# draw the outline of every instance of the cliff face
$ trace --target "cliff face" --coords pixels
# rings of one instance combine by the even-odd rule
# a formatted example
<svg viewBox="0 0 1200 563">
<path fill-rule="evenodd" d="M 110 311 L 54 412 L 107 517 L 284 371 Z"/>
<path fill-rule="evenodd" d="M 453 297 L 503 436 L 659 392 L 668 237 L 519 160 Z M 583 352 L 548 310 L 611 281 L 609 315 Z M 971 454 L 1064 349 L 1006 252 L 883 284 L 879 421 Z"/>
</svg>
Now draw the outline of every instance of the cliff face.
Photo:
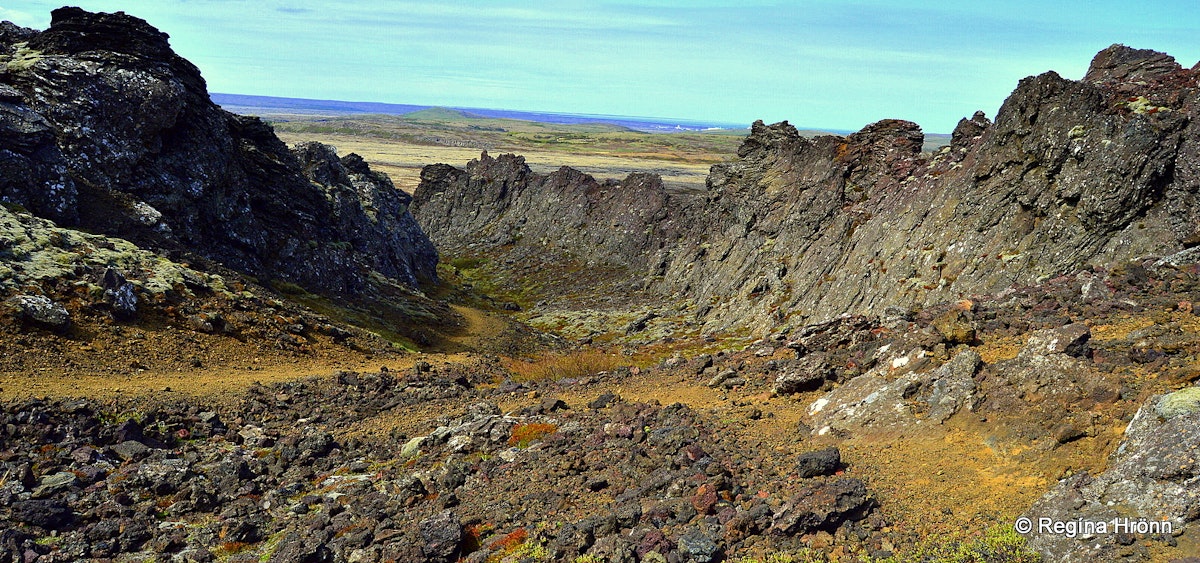
<svg viewBox="0 0 1200 563">
<path fill-rule="evenodd" d="M 0 29 L 0 197 L 63 225 L 126 238 L 143 246 L 194 252 L 256 276 L 287 279 L 319 292 L 353 296 L 366 290 L 373 271 L 410 286 L 435 279 L 436 251 L 407 211 L 408 197 L 354 155 L 339 159 L 331 148 L 310 145 L 291 152 L 260 119 L 229 114 L 211 102 L 198 69 L 172 51 L 166 34 L 125 13 L 94 14 L 73 7 L 54 10 L 50 28 L 40 32 L 4 24 Z"/>
<path fill-rule="evenodd" d="M 1097 55 L 1084 81 L 1067 80 L 1052 72 L 1022 80 L 991 123 L 980 113 L 959 123 L 951 145 L 932 155 L 920 153 L 923 134 L 914 123 L 884 120 L 846 137 L 802 138 L 790 124 L 755 124 L 734 161 L 713 167 L 704 196 L 675 195 L 658 188 L 610 191 L 603 197 L 564 199 L 566 193 L 586 193 L 595 180 L 564 169 L 552 183 L 503 156 L 499 167 L 483 159 L 461 171 L 442 165 L 427 170 L 413 204 L 419 220 L 443 250 L 454 254 L 467 240 L 493 248 L 536 244 L 518 234 L 534 228 L 542 245 L 562 249 L 587 262 L 620 263 L 661 295 L 686 299 L 709 330 L 741 326 L 764 330 L 778 325 L 817 321 L 845 313 L 881 313 L 887 306 L 919 306 L 1034 282 L 1089 267 L 1107 267 L 1139 256 L 1171 254 L 1200 242 L 1196 193 L 1200 183 L 1200 126 L 1196 125 L 1198 69 L 1183 69 L 1167 55 L 1115 45 Z M 622 184 L 653 185 L 648 178 L 631 178 Z"/>
<path fill-rule="evenodd" d="M 599 182 L 590 176 L 566 167 L 547 175 L 532 173 L 522 157 L 507 154 L 494 159 L 485 152 L 480 159 L 473 160 L 462 170 L 443 164 L 428 166 L 422 171 L 422 182 L 414 194 L 413 210 L 420 214 L 422 226 L 437 234 L 437 245 L 459 251 L 492 251 L 505 248 L 530 247 L 561 257 L 578 259 L 595 265 L 640 269 L 648 265 L 677 215 L 659 176 L 637 173 L 620 182 L 613 181 Z"/>
</svg>

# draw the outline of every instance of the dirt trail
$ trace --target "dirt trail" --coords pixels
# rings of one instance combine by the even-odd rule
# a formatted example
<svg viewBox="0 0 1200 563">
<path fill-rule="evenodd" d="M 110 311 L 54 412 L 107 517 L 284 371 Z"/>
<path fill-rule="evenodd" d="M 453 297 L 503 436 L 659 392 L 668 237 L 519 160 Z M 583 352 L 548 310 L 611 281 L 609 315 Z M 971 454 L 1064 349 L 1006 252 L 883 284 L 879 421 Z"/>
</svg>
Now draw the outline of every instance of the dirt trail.
<svg viewBox="0 0 1200 563">
<path fill-rule="evenodd" d="M 460 305 L 451 305 L 452 309 L 463 317 L 466 325 L 460 334 L 447 336 L 446 340 L 470 349 L 480 349 L 490 342 L 502 336 L 509 327 L 504 321 L 492 315 L 477 309 Z"/>
</svg>

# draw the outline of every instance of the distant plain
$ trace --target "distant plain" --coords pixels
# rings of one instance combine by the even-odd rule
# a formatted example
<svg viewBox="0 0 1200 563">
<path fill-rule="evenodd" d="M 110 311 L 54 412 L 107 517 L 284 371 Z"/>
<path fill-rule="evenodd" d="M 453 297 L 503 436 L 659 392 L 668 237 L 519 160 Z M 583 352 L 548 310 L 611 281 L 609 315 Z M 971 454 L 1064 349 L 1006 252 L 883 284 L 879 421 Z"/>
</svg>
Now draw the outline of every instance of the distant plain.
<svg viewBox="0 0 1200 563">
<path fill-rule="evenodd" d="M 323 109 L 308 110 L 294 107 L 246 106 L 226 105 L 226 109 L 242 114 L 256 115 L 272 123 L 279 137 L 289 144 L 315 140 L 337 147 L 339 154 L 358 153 L 375 168 L 388 174 L 399 188 L 411 193 L 419 183 L 421 167 L 438 162 L 461 166 L 486 151 L 493 156 L 505 153 L 521 154 L 534 172 L 547 173 L 567 165 L 601 179 L 621 179 L 634 171 L 660 174 L 667 188 L 676 191 L 702 191 L 711 165 L 732 159 L 749 129 L 717 129 L 700 131 L 648 132 L 608 123 L 553 123 L 481 116 L 454 109 L 432 108 L 401 115 L 357 113 Z M 946 135 L 927 135 L 926 149 L 947 143 Z M 821 131 L 801 130 L 806 137 L 831 133 Z"/>
<path fill-rule="evenodd" d="M 731 158 L 747 130 L 724 130 L 709 132 L 647 133 L 609 124 L 559 124 L 472 116 L 454 110 L 432 109 L 401 116 L 375 114 L 361 115 L 319 115 L 276 113 L 260 109 L 256 114 L 272 123 L 281 139 L 290 144 L 315 140 L 335 146 L 340 154 L 358 153 L 375 168 L 389 174 L 397 187 L 411 192 L 419 182 L 421 168 L 427 164 L 444 163 L 461 166 L 486 150 L 493 156 L 505 153 L 521 154 L 535 172 L 546 173 L 564 166 L 570 166 L 599 178 L 623 178 L 633 172 L 651 172 L 661 175 L 669 188 L 681 190 L 701 190 L 711 165 Z"/>
</svg>

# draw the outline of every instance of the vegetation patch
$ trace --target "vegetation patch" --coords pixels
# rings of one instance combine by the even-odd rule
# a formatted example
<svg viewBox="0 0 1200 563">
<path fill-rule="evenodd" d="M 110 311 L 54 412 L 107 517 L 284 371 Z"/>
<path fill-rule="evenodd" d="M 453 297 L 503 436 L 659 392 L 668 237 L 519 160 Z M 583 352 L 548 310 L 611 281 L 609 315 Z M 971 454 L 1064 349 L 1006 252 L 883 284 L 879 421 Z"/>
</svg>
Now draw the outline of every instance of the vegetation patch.
<svg viewBox="0 0 1200 563">
<path fill-rule="evenodd" d="M 539 440 L 557 431 L 558 425 L 547 423 L 522 423 L 514 426 L 508 444 L 520 448 L 526 448 L 532 443 Z"/>
<path fill-rule="evenodd" d="M 886 558 L 868 560 L 872 563 L 1041 563 L 1042 557 L 1027 546 L 1025 538 L 1018 534 L 1011 525 L 1002 525 L 988 529 L 981 537 L 965 540 L 954 537 L 933 537 L 909 550 Z"/>
<path fill-rule="evenodd" d="M 628 364 L 628 359 L 596 349 L 585 349 L 585 350 L 563 353 L 543 353 L 531 361 L 511 359 L 504 360 L 504 368 L 511 373 L 513 381 L 524 382 L 578 378 L 609 371 Z"/>
</svg>

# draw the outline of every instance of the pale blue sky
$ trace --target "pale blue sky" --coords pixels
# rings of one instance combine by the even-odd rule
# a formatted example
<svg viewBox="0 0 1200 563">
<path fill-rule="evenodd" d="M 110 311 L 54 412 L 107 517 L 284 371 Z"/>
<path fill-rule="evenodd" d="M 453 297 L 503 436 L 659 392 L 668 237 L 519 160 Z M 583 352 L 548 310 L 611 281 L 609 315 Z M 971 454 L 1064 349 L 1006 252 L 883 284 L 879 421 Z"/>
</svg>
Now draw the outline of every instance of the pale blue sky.
<svg viewBox="0 0 1200 563">
<path fill-rule="evenodd" d="M 740 123 L 786 120 L 801 126 L 854 130 L 883 118 L 914 120 L 930 132 L 949 132 L 958 119 L 982 108 L 991 118 L 1020 78 L 1053 69 L 1070 78 L 1080 78 L 1094 53 L 1115 42 L 1168 52 L 1189 68 L 1200 58 L 1200 17 L 1195 0 L 1121 1 L 1041 0 L 897 2 L 893 0 L 768 2 L 710 0 L 473 2 L 258 0 L 74 0 L 72 4 L 98 11 L 125 10 L 170 33 L 173 48 L 200 67 L 212 91 L 293 97 L 673 118 Z M 63 2 L 0 0 L 0 18 L 41 29 L 49 24 L 49 11 Z"/>
</svg>

